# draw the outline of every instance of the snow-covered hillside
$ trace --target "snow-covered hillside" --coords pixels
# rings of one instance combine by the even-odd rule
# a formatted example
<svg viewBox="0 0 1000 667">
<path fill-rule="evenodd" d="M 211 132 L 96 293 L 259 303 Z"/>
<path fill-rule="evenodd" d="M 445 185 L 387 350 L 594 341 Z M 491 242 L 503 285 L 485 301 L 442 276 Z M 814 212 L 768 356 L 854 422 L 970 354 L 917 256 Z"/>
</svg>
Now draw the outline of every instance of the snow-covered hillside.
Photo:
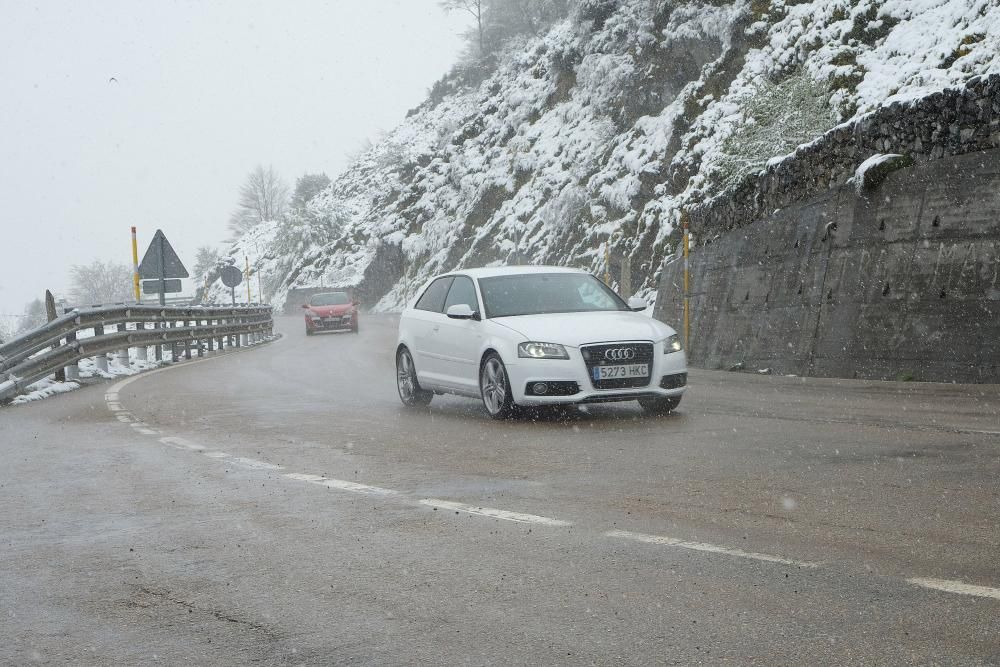
<svg viewBox="0 0 1000 667">
<path fill-rule="evenodd" d="M 363 299 L 384 310 L 399 307 L 430 275 L 457 267 L 505 263 L 547 263 L 581 266 L 602 274 L 609 255 L 611 277 L 619 283 L 625 265 L 631 292 L 648 293 L 664 257 L 675 249 L 678 214 L 683 206 L 708 201 L 767 163 L 832 128 L 894 101 L 915 99 L 985 73 L 1000 72 L 1000 7 L 995 0 L 580 0 L 571 17 L 539 37 L 510 45 L 497 70 L 479 85 L 463 85 L 460 71 L 442 80 L 434 95 L 310 203 L 340 221 L 335 236 L 289 233 L 280 225 L 267 226 L 242 243 L 261 246 L 266 278 L 278 304 L 291 286 L 358 285 Z"/>
</svg>

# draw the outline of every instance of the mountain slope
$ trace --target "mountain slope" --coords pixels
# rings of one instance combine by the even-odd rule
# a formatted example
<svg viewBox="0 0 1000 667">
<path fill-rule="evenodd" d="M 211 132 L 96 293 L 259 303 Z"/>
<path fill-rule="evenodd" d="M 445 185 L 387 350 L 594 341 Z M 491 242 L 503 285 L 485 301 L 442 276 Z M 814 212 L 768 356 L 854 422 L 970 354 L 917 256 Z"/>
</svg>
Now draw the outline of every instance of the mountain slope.
<svg viewBox="0 0 1000 667">
<path fill-rule="evenodd" d="M 318 211 L 336 212 L 340 224 L 335 235 L 288 247 L 279 228 L 264 254 L 272 256 L 271 280 L 277 304 L 289 288 L 356 284 L 364 300 L 383 309 L 398 308 L 431 275 L 458 267 L 499 263 L 547 263 L 581 266 L 601 274 L 607 269 L 620 289 L 643 294 L 651 290 L 664 257 L 674 251 L 680 208 L 710 200 L 760 170 L 770 158 L 785 155 L 840 123 L 849 123 L 888 103 L 915 99 L 986 73 L 1000 72 L 1000 8 L 994 0 L 746 0 L 732 3 L 718 0 L 581 0 L 572 16 L 537 38 L 510 44 L 496 71 L 478 86 L 463 85 L 459 69 L 437 84 L 434 95 L 310 203 Z"/>
</svg>

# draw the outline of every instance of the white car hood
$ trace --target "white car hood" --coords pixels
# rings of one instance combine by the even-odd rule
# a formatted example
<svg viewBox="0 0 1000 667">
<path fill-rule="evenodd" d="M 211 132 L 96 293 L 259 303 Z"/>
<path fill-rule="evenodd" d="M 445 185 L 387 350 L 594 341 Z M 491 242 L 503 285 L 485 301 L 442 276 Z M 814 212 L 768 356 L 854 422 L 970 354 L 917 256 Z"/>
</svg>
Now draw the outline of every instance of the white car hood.
<svg viewBox="0 0 1000 667">
<path fill-rule="evenodd" d="M 524 335 L 526 340 L 555 343 L 576 347 L 591 343 L 630 340 L 660 341 L 676 332 L 668 326 L 641 313 L 625 311 L 604 311 L 570 313 L 527 315 L 496 318 L 491 320 Z"/>
</svg>

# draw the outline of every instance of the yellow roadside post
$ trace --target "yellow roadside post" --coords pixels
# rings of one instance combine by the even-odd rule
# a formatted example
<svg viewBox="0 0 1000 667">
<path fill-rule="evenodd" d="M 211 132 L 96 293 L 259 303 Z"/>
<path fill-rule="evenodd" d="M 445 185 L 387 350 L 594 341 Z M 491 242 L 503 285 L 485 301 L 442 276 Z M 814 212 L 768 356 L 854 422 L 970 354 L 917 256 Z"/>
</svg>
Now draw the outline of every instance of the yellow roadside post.
<svg viewBox="0 0 1000 667">
<path fill-rule="evenodd" d="M 258 258 L 258 267 L 256 270 L 258 281 L 258 297 L 263 305 L 264 303 L 261 276 L 260 258 Z"/>
<path fill-rule="evenodd" d="M 251 276 L 249 260 L 247 256 L 245 256 L 245 277 L 247 284 L 247 302 L 249 306 L 251 302 L 251 297 L 250 274 Z"/>
<path fill-rule="evenodd" d="M 131 226 L 131 237 L 133 268 L 133 286 L 136 303 L 141 303 L 140 285 L 140 281 L 138 265 L 138 256 L 137 243 L 136 226 Z"/>
<path fill-rule="evenodd" d="M 689 292 L 690 285 L 689 274 L 689 225 L 687 213 L 682 210 L 681 215 L 683 234 L 683 250 L 684 292 L 684 311 L 683 315 L 684 333 L 684 346 L 685 350 L 689 350 L 690 338 L 690 315 Z"/>
<path fill-rule="evenodd" d="M 611 236 L 610 234 L 605 246 L 604 258 L 605 262 L 604 281 L 607 286 L 611 288 L 610 263 L 610 248 Z"/>
</svg>

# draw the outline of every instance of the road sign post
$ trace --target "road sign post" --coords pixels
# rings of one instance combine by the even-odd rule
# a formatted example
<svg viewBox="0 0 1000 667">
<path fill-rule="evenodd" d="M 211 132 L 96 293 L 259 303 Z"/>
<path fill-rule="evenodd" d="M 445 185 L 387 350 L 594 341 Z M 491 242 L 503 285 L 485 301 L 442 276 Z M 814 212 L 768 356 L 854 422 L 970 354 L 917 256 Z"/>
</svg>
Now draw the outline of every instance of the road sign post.
<svg viewBox="0 0 1000 667">
<path fill-rule="evenodd" d="M 236 304 L 235 297 L 235 288 L 243 281 L 243 275 L 241 271 L 233 265 L 228 265 L 222 268 L 220 277 L 224 285 L 231 289 L 232 306 Z"/>
<path fill-rule="evenodd" d="M 159 295 L 159 303 L 162 307 L 166 305 L 165 295 L 169 289 L 173 292 L 181 291 L 180 279 L 189 277 L 187 270 L 161 230 L 157 229 L 139 267 L 139 276 L 145 280 L 144 289 L 155 290 Z M 162 360 L 162 346 L 156 346 L 156 360 Z"/>
</svg>

